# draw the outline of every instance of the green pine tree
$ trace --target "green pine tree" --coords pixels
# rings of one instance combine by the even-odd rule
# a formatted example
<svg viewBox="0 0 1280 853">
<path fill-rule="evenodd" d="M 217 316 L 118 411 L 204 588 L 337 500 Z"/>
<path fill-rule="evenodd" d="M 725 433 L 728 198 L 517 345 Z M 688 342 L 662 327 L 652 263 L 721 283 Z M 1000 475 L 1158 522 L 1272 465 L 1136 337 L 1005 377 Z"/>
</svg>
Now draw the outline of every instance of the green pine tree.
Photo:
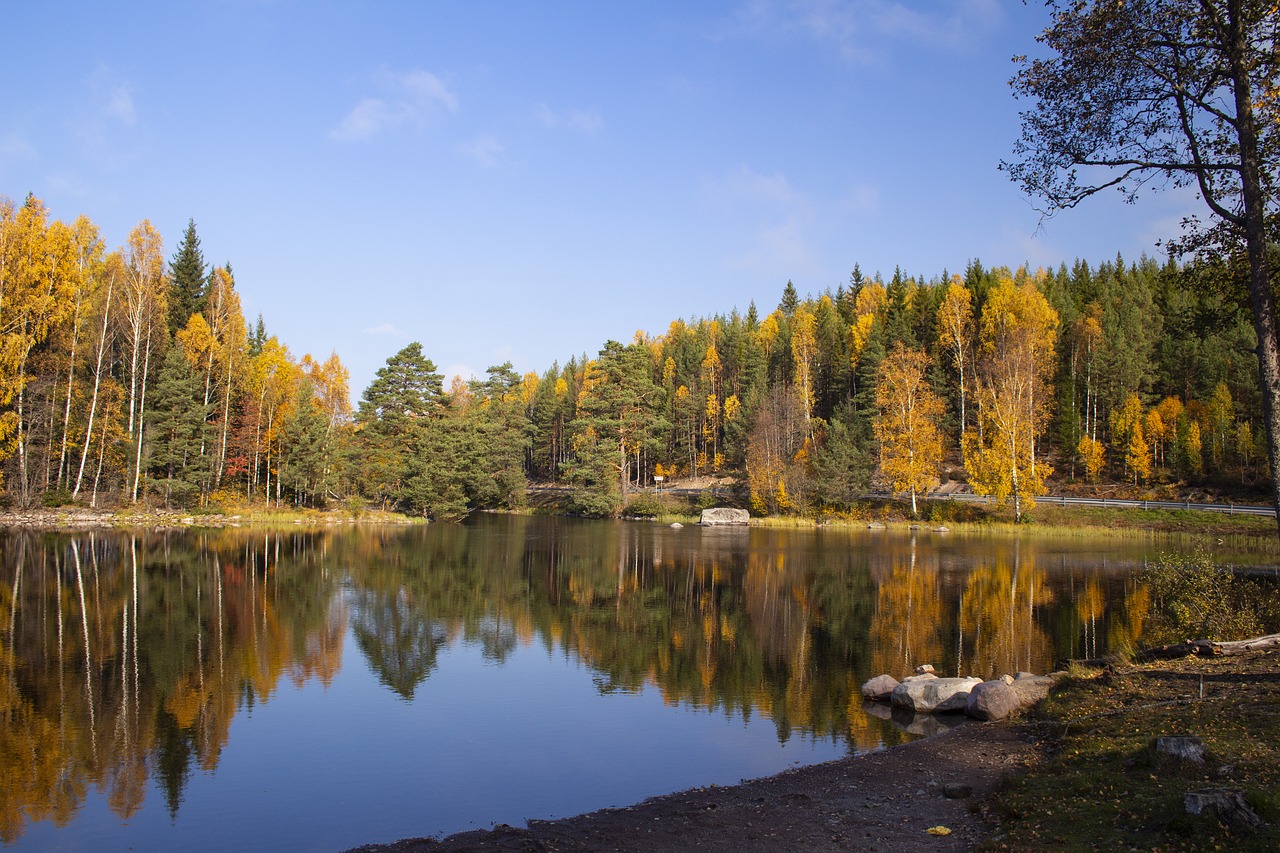
<svg viewBox="0 0 1280 853">
<path fill-rule="evenodd" d="M 193 218 L 189 222 L 182 241 L 179 245 L 170 263 L 171 279 L 167 319 L 170 335 L 186 326 L 191 315 L 204 310 L 207 293 L 207 270 Z"/>
<path fill-rule="evenodd" d="M 190 366 L 180 345 L 174 345 L 169 349 L 155 385 L 154 406 L 149 406 L 147 414 L 150 438 L 146 467 L 148 484 L 153 491 L 162 496 L 167 506 L 192 506 L 198 500 L 202 483 L 207 479 L 207 467 L 200 451 L 202 432 L 205 428 L 207 410 L 202 401 L 202 387 L 199 376 Z"/>
<path fill-rule="evenodd" d="M 432 361 L 423 356 L 421 344 L 415 341 L 390 357 L 365 392 L 356 415 L 356 448 L 366 493 L 385 504 L 411 504 L 415 510 L 423 507 L 421 487 L 409 492 L 409 480 L 420 472 L 410 470 L 415 454 L 420 454 L 426 437 L 429 419 L 442 413 L 443 399 L 442 378 Z"/>
</svg>

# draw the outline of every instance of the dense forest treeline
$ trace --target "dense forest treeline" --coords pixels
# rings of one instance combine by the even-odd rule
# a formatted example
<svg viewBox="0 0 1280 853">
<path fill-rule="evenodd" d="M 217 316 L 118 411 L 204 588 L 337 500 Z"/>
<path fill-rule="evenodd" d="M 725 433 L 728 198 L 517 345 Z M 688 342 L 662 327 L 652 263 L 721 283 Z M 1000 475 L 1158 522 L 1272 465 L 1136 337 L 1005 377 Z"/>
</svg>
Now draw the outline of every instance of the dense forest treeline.
<svg viewBox="0 0 1280 853">
<path fill-rule="evenodd" d="M 284 344 L 244 319 L 230 265 L 206 266 L 193 222 L 168 261 L 159 234 L 145 220 L 111 253 L 88 218 L 51 222 L 42 202 L 30 196 L 23 204 L 0 203 L 0 439 L 6 495 L 15 504 L 159 502 L 170 506 L 325 505 L 366 501 L 436 518 L 457 518 L 476 508 L 518 506 L 530 482 L 560 484 L 572 511 L 601 516 L 641 507 L 656 479 L 720 477 L 741 483 L 743 498 L 758 513 L 842 512 L 875 488 L 912 498 L 955 476 L 1021 512 L 1047 489 L 1047 480 L 1114 483 L 1141 490 L 1186 486 L 1261 488 L 1269 477 L 1262 433 L 1254 334 L 1241 297 L 1244 274 L 1229 267 L 1121 259 L 1034 270 L 969 264 L 961 274 L 866 276 L 856 264 L 847 284 L 804 299 L 788 281 L 775 309 L 675 321 L 657 337 L 644 334 L 522 377 L 508 364 L 491 367 L 482 380 L 445 382 L 417 342 L 390 357 L 353 409 L 341 360 L 295 359 Z"/>
</svg>

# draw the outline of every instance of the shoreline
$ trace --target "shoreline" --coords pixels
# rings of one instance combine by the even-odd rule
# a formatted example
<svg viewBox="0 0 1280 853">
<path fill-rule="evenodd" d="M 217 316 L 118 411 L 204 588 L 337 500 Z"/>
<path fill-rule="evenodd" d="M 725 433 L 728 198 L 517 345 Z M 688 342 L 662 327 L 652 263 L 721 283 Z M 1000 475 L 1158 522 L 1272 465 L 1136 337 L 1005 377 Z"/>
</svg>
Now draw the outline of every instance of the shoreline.
<svg viewBox="0 0 1280 853">
<path fill-rule="evenodd" d="M 308 525 L 325 527 L 370 524 L 412 526 L 426 521 L 396 513 L 373 511 L 354 513 L 348 511 L 286 510 L 254 510 L 237 513 L 196 513 L 178 510 L 127 510 L 77 508 L 38 508 L 0 511 L 0 530 L 22 529 L 48 531 L 70 531 L 100 529 L 128 530 L 133 529 L 160 530 L 291 527 Z"/>
<path fill-rule="evenodd" d="M 354 848 L 346 853 L 457 853 L 461 851 L 678 851 L 696 848 L 717 851 L 926 851 L 1060 849 L 1129 849 L 1137 839 L 1160 849 L 1274 851 L 1280 838 L 1280 730 L 1274 710 L 1280 697 L 1280 658 L 1271 646 L 1141 663 L 1116 660 L 1101 668 L 1074 667 L 1068 679 L 1044 701 L 1015 720 L 967 724 L 909 743 L 723 787 L 696 788 L 568 818 L 458 833 L 442 839 L 412 838 Z M 1189 805 L 1191 793 L 1235 797 L 1236 808 L 1212 806 L 1201 814 Z M 1161 755 L 1162 738 L 1201 744 L 1201 756 Z"/>
<path fill-rule="evenodd" d="M 1273 521 L 1237 516 L 1230 520 L 1207 514 L 1191 519 L 1181 518 L 1174 523 L 1135 510 L 1049 507 L 1049 517 L 1020 525 L 1001 519 L 928 521 L 894 517 L 786 516 L 752 516 L 748 526 L 768 530 L 804 529 L 909 531 L 932 534 L 984 534 L 1066 536 L 1097 535 L 1130 538 L 1140 535 L 1169 534 L 1274 538 Z M 0 509 L 0 529 L 67 530 L 96 529 L 214 529 L 252 527 L 319 526 L 323 527 L 368 524 L 410 526 L 437 522 L 392 511 L 371 510 L 251 509 L 222 513 L 161 509 L 97 509 L 82 507 Z M 665 514 L 658 516 L 624 516 L 614 520 L 645 522 L 666 525 L 676 520 L 685 525 L 697 525 L 697 515 Z M 1119 520 L 1141 520 L 1145 514 L 1148 524 L 1119 524 Z M 503 514 L 529 514 L 525 511 L 483 510 Z M 558 512 L 534 512 L 538 514 L 569 516 Z"/>
<path fill-rule="evenodd" d="M 851 850 L 952 851 L 972 849 L 997 831 L 983 804 L 1005 779 L 1024 773 L 1039 763 L 1038 743 L 1028 726 L 1016 722 L 980 723 L 967 723 L 912 742 L 726 786 L 696 788 L 651 798 L 636 804 L 552 820 L 529 820 L 525 828 L 499 825 L 491 829 L 466 831 L 443 838 L 412 838 L 360 846 L 345 853 L 455 853 L 459 851 L 649 851 L 698 849 L 758 853 L 779 850 L 847 851 Z M 941 826 L 950 832 L 932 835 L 928 830 Z"/>
</svg>

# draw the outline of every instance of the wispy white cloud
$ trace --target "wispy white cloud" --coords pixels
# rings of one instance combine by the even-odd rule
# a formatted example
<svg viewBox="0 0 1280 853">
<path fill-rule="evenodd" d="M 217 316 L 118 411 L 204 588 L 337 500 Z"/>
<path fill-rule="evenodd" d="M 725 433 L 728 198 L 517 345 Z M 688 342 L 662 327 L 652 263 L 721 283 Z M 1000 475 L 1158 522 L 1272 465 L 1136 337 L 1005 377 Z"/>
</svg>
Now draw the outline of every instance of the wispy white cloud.
<svg viewBox="0 0 1280 853">
<path fill-rule="evenodd" d="M 378 96 L 365 97 L 358 102 L 329 133 L 330 138 L 340 142 L 356 142 L 367 141 L 384 132 L 404 126 L 421 127 L 430 119 L 442 113 L 455 113 L 458 108 L 458 98 L 440 78 L 429 72 L 421 70 L 394 72 L 384 70 L 377 75 L 375 82 L 381 91 Z"/>
<path fill-rule="evenodd" d="M 100 66 L 90 77 L 88 83 L 91 101 L 91 110 L 95 117 L 127 126 L 134 126 L 137 121 L 137 111 L 134 103 L 132 86 L 107 66 Z"/>
<path fill-rule="evenodd" d="M 134 89 L 131 83 L 107 65 L 100 65 L 85 79 L 83 100 L 77 105 L 72 115 L 72 126 L 82 145 L 85 155 L 96 162 L 116 165 L 130 159 L 132 144 L 138 139 L 135 135 L 139 126 L 139 111 L 134 98 Z"/>
<path fill-rule="evenodd" d="M 35 159 L 36 155 L 35 149 L 25 137 L 15 133 L 0 134 L 0 169 L 17 162 Z"/>
<path fill-rule="evenodd" d="M 101 105 L 104 115 L 125 125 L 133 126 L 137 118 L 131 90 L 126 85 L 120 85 L 104 93 L 105 98 Z"/>
<path fill-rule="evenodd" d="M 592 111 L 573 110 L 568 114 L 568 123 L 570 127 L 588 135 L 595 135 L 603 126 L 603 121 L 599 114 Z"/>
<path fill-rule="evenodd" d="M 552 129 L 564 126 L 588 136 L 595 136 L 603 127 L 604 121 L 596 111 L 575 109 L 561 112 L 555 111 L 545 103 L 540 103 L 535 107 L 534 116 L 544 127 Z"/>
<path fill-rule="evenodd" d="M 451 112 L 457 111 L 458 105 L 457 97 L 437 75 L 421 70 L 416 70 L 401 74 L 389 74 L 392 85 L 399 85 L 419 103 L 438 103 Z"/>
<path fill-rule="evenodd" d="M 745 251 L 729 259 L 729 265 L 734 268 L 766 272 L 778 277 L 790 277 L 813 268 L 815 256 L 807 234 L 808 218 L 792 214 L 775 223 L 761 224 L 756 228 L 751 246 Z"/>
<path fill-rule="evenodd" d="M 386 336 L 399 337 L 404 336 L 405 333 L 390 322 L 386 322 L 363 330 L 365 334 L 380 336 Z"/>
<path fill-rule="evenodd" d="M 762 175 L 744 165 L 727 176 L 722 185 L 723 189 L 730 195 L 744 201 L 761 201 L 792 207 L 804 204 L 804 198 L 792 187 L 790 182 L 784 174 Z"/>
<path fill-rule="evenodd" d="M 724 225 L 731 229 L 730 243 L 739 246 L 726 261 L 731 268 L 750 270 L 773 276 L 790 276 L 813 269 L 815 260 L 811 231 L 816 218 L 814 202 L 795 187 L 783 173 L 762 174 L 744 165 L 719 179 L 704 185 L 703 193 Z"/>
<path fill-rule="evenodd" d="M 458 149 L 463 155 L 485 167 L 494 167 L 499 163 L 499 157 L 504 149 L 501 143 L 491 135 L 485 134 L 459 145 Z"/>
<path fill-rule="evenodd" d="M 881 195 L 879 187 L 868 185 L 860 185 L 850 188 L 838 202 L 840 207 L 854 214 L 863 216 L 877 212 L 881 206 Z"/>
<path fill-rule="evenodd" d="M 971 42 L 1003 21 L 1006 13 L 998 0 L 938 0 L 926 3 L 909 3 L 896 0 L 750 0 L 738 10 L 732 29 L 735 34 L 757 35 L 782 33 L 811 39 L 834 47 L 849 60 L 866 61 L 880 57 L 899 40 L 921 47 L 957 47 Z"/>
<path fill-rule="evenodd" d="M 76 197 L 82 198 L 89 196 L 89 188 L 85 181 L 76 174 L 65 172 L 58 172 L 48 176 L 46 180 L 50 193 L 57 196 Z"/>
</svg>

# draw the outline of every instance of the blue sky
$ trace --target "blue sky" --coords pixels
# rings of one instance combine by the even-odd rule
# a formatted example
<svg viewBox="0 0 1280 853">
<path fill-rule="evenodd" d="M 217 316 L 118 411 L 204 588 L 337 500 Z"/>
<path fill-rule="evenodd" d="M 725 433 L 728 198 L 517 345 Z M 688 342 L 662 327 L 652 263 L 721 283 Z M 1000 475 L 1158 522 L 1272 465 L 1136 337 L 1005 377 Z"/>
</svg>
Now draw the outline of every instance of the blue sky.
<svg viewBox="0 0 1280 853">
<path fill-rule="evenodd" d="M 867 274 L 959 272 L 975 256 L 990 266 L 1152 255 L 1197 202 L 1188 193 L 1157 193 L 1130 207 L 1109 195 L 1045 222 L 998 168 L 1019 132 L 1018 109 L 1007 84 L 1014 54 L 1034 52 L 1048 16 L 1041 4 L 1001 0 L 795 0 L 791 2 L 393 2 L 370 4 L 271 0 L 172 3 L 23 3 L 8 10 L 0 70 L 0 194 L 19 200 L 32 191 L 62 220 L 88 214 L 114 248 L 143 217 L 162 231 L 169 257 L 194 217 L 207 261 L 231 261 L 248 319 L 260 314 L 296 357 L 336 350 L 351 370 L 354 401 L 387 357 L 414 339 L 445 372 L 469 374 L 509 359 L 520 372 L 544 368 L 641 330 L 658 335 L 671 320 L 757 306 L 770 311 L 789 278 L 804 295 L 840 285 L 857 262 Z"/>
</svg>

